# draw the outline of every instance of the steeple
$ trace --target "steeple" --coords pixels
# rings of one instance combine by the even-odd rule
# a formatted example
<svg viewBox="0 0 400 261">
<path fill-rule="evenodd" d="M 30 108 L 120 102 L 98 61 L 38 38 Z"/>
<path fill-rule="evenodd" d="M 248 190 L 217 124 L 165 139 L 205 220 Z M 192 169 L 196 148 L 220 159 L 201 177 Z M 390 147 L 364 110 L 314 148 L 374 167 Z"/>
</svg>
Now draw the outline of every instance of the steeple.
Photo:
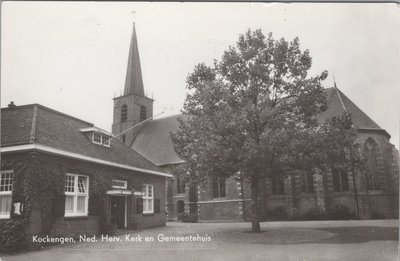
<svg viewBox="0 0 400 261">
<path fill-rule="evenodd" d="M 124 91 L 124 95 L 131 94 L 135 94 L 140 96 L 144 96 L 144 91 L 140 61 L 135 27 L 135 23 L 133 23 L 133 27 L 131 40 L 128 61 L 126 78 Z"/>
</svg>

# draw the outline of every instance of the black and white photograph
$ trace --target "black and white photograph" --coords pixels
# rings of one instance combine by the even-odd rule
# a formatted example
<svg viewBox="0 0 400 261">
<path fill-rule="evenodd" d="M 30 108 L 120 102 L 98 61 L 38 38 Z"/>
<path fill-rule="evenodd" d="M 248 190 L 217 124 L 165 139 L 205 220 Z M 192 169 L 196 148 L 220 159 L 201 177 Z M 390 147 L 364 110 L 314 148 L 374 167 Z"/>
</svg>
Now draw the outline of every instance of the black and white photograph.
<svg viewBox="0 0 400 261">
<path fill-rule="evenodd" d="M 221 261 L 257 260 L 300 261 L 327 260 L 391 261 L 399 260 L 399 223 L 400 23 L 399 3 L 225 2 L 158 2 L 2 1 L 1 6 L 1 84 L 0 261 L 128 260 Z"/>
</svg>

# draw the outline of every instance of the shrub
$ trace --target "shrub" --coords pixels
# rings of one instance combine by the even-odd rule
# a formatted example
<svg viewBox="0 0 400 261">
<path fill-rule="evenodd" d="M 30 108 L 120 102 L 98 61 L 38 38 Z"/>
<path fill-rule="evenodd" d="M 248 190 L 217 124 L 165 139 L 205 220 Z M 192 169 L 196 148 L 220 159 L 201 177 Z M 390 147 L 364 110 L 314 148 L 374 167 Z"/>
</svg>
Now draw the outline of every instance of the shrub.
<svg viewBox="0 0 400 261">
<path fill-rule="evenodd" d="M 198 222 L 198 218 L 196 213 L 184 213 L 183 216 L 182 221 L 185 222 L 192 223 L 196 223 Z"/>
<path fill-rule="evenodd" d="M 289 216 L 285 207 L 283 206 L 278 206 L 273 209 L 268 211 L 268 212 L 267 216 L 269 220 L 288 220 L 289 218 Z"/>
<path fill-rule="evenodd" d="M 313 208 L 309 210 L 304 214 L 303 219 L 308 220 L 327 220 L 328 218 L 328 217 L 326 213 L 319 210 L 315 208 Z"/>
<path fill-rule="evenodd" d="M 371 219 L 385 219 L 385 218 L 384 214 L 374 211 L 372 211 L 371 214 Z"/>
<path fill-rule="evenodd" d="M 22 218 L 21 220 L 10 220 L 1 224 L 0 225 L 0 252 L 13 252 L 21 250 L 26 247 L 26 227 L 25 222 Z"/>
<path fill-rule="evenodd" d="M 348 208 L 345 206 L 341 204 L 337 205 L 331 210 L 330 216 L 330 219 L 335 220 L 346 220 L 355 219 L 355 214 L 350 212 Z"/>
</svg>

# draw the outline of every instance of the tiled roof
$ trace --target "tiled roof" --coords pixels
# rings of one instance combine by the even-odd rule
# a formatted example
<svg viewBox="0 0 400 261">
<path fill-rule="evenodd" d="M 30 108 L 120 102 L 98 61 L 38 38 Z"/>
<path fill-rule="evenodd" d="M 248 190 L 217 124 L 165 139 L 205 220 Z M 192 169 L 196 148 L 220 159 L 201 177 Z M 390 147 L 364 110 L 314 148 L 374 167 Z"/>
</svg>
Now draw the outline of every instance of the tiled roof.
<svg viewBox="0 0 400 261">
<path fill-rule="evenodd" d="M 381 130 L 382 128 L 377 124 L 366 114 L 346 96 L 338 89 L 333 87 L 326 89 L 326 93 L 327 97 L 328 107 L 326 111 L 320 115 L 319 119 L 324 120 L 330 118 L 334 116 L 339 116 L 346 111 L 352 115 L 353 124 L 356 128 L 363 129 L 377 129 Z"/>
<path fill-rule="evenodd" d="M 159 119 L 146 123 L 139 132 L 132 145 L 132 148 L 158 166 L 182 162 L 182 161 L 175 152 L 173 146 L 170 136 L 170 133 L 176 132 L 179 126 L 177 119 L 183 115 L 176 115 L 174 116 Z M 325 89 L 327 97 L 328 109 L 318 117 L 322 121 L 334 116 L 339 116 L 346 110 L 352 115 L 354 127 L 361 129 L 370 129 L 381 130 L 388 135 L 386 131 L 382 130 L 379 126 L 338 89 L 334 87 Z"/>
<path fill-rule="evenodd" d="M 3 108 L 2 111 L 1 123 L 2 147 L 32 143 L 43 145 L 56 149 L 121 164 L 143 169 L 162 172 L 157 166 L 124 144 L 117 140 L 111 140 L 111 146 L 107 147 L 92 143 L 91 139 L 84 133 L 79 130 L 83 128 L 93 127 L 93 124 L 53 110 L 37 104 L 31 104 L 33 105 L 19 106 L 12 108 Z M 34 112 L 36 109 L 36 116 Z"/>
<path fill-rule="evenodd" d="M 154 120 L 147 123 L 142 127 L 140 131 L 137 135 L 132 145 L 132 148 L 158 166 L 177 163 L 182 162 L 182 161 L 175 152 L 173 146 L 171 138 L 169 133 L 175 133 L 178 129 L 179 125 L 178 118 L 183 115 L 175 115 L 172 116 Z"/>
<path fill-rule="evenodd" d="M 32 107 L 23 106 L 18 109 L 14 109 L 6 108 L 2 109 L 1 118 L 1 142 L 2 146 L 7 146 L 23 144 L 27 144 L 30 142 L 30 138 L 32 126 L 33 112 L 34 111 Z"/>
</svg>

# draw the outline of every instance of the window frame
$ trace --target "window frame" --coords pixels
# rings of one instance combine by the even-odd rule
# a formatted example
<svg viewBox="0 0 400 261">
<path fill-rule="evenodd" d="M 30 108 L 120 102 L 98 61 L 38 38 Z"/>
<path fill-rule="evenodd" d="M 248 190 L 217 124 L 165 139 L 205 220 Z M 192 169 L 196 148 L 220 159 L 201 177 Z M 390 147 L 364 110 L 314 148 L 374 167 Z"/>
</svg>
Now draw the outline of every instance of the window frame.
<svg viewBox="0 0 400 261">
<path fill-rule="evenodd" d="M 143 208 L 143 214 L 153 214 L 154 212 L 154 185 L 150 184 L 143 184 L 142 189 Z M 151 190 L 152 192 L 150 197 L 149 195 L 149 189 L 151 186 Z M 150 210 L 147 209 L 149 209 L 147 205 L 151 206 L 150 207 Z M 148 203 L 149 202 L 151 203 Z"/>
<path fill-rule="evenodd" d="M 0 214 L 0 219 L 8 219 L 11 217 L 12 201 L 12 194 L 14 187 L 14 171 L 12 170 L 4 170 L 0 171 L 0 185 L 3 178 L 3 175 L 7 174 L 11 174 L 11 186 L 10 184 L 7 186 L 11 187 L 11 190 L 4 191 L 0 191 L 0 197 L 3 196 L 10 196 L 10 208 L 8 214 Z"/>
<path fill-rule="evenodd" d="M 95 144 L 101 145 L 103 146 L 110 147 L 110 142 L 111 138 L 109 136 L 105 135 L 100 132 L 93 131 L 92 136 L 92 142 Z M 99 141 L 95 140 L 98 138 Z M 97 135 L 98 137 L 95 136 Z"/>
<path fill-rule="evenodd" d="M 213 178 L 211 183 L 212 195 L 213 198 L 225 198 L 226 196 L 226 180 L 225 178 L 217 177 L 218 178 Z M 215 189 L 215 183 L 216 185 L 217 190 L 216 190 Z M 222 191 L 222 187 L 223 185 L 224 189 Z M 215 193 L 217 191 L 216 195 Z"/>
<path fill-rule="evenodd" d="M 284 177 L 280 175 L 275 175 L 271 177 L 271 189 L 272 195 L 285 195 L 285 188 Z"/>
<path fill-rule="evenodd" d="M 126 180 L 122 180 L 112 179 L 112 188 L 121 189 L 127 189 L 127 182 Z M 117 182 L 121 183 L 125 184 L 123 186 L 115 185 L 114 186 L 114 182 L 119 183 Z"/>
<path fill-rule="evenodd" d="M 140 107 L 140 111 L 139 116 L 140 122 L 145 121 L 147 118 L 147 110 L 146 106 L 142 105 Z"/>
<path fill-rule="evenodd" d="M 301 183 L 300 182 L 301 187 L 300 188 L 302 193 L 309 194 L 313 194 L 315 193 L 314 178 L 314 173 L 305 171 L 300 175 Z"/>
<path fill-rule="evenodd" d="M 65 198 L 65 207 L 64 205 L 65 212 L 64 217 L 69 217 L 88 216 L 89 191 L 89 176 L 77 174 L 67 173 L 65 176 L 64 190 Z M 67 178 L 67 176 L 74 177 L 74 192 L 68 192 L 65 190 Z M 80 196 L 85 196 L 85 211 L 83 212 L 78 212 L 78 197 Z M 87 178 L 86 179 L 86 188 L 85 193 L 83 193 L 79 192 L 79 186 L 78 181 L 79 177 Z M 67 196 L 73 196 L 73 200 L 74 202 L 73 207 L 73 211 L 71 212 L 67 212 L 66 207 Z"/>
<path fill-rule="evenodd" d="M 339 168 L 332 168 L 332 179 L 333 191 L 336 192 L 347 192 L 350 190 L 349 185 L 349 176 L 347 171 L 343 169 Z M 346 185 L 343 176 L 345 175 L 346 177 Z M 336 182 L 334 181 L 338 181 L 338 183 Z"/>
<path fill-rule="evenodd" d="M 126 122 L 127 122 L 128 114 L 128 106 L 125 104 L 124 103 L 121 107 L 120 116 L 120 121 L 121 123 Z"/>
<path fill-rule="evenodd" d="M 180 178 L 178 175 L 177 180 L 177 194 L 182 194 L 186 193 L 186 189 L 187 181 L 184 180 L 186 179 Z"/>
</svg>

